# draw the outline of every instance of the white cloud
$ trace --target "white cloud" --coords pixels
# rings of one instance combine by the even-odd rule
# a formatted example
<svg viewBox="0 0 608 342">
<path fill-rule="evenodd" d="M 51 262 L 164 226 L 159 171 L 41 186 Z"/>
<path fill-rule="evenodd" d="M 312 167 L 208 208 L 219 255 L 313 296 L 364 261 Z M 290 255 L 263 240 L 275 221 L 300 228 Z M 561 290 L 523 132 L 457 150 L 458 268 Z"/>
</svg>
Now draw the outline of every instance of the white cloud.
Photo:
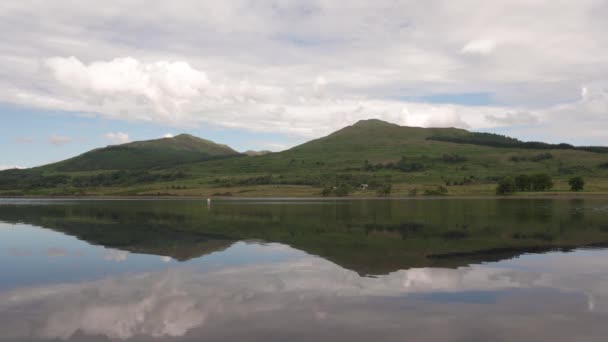
<svg viewBox="0 0 608 342">
<path fill-rule="evenodd" d="M 174 135 L 170 133 L 165 133 L 167 134 L 163 135 L 163 138 L 173 138 L 174 136 Z"/>
<path fill-rule="evenodd" d="M 71 138 L 67 136 L 57 135 L 53 135 L 48 138 L 48 142 L 53 145 L 58 146 L 62 146 L 68 144 L 72 142 L 72 138 Z"/>
<path fill-rule="evenodd" d="M 286 144 L 278 142 L 267 142 L 261 141 L 263 142 L 256 142 L 254 143 L 259 149 L 272 151 L 273 152 L 277 152 L 285 150 L 290 148 L 294 146 L 293 144 Z"/>
<path fill-rule="evenodd" d="M 463 47 L 461 51 L 462 53 L 471 54 L 487 55 L 493 52 L 497 44 L 493 40 L 485 39 L 482 40 L 475 40 L 468 43 Z"/>
<path fill-rule="evenodd" d="M 121 144 L 128 143 L 130 140 L 129 135 L 125 133 L 121 132 L 109 132 L 104 135 L 104 138 L 114 144 Z"/>
<path fill-rule="evenodd" d="M 118 262 L 122 262 L 128 259 L 128 257 L 130 253 L 128 251 L 124 251 L 115 249 L 108 249 L 104 252 L 103 259 L 105 260 Z"/>
<path fill-rule="evenodd" d="M 397 326 L 410 334 L 418 330 L 402 325 L 414 319 L 414 325 L 427 323 L 444 330 L 444 336 L 453 336 L 470 326 L 444 325 L 444 317 L 463 316 L 468 322 L 479 314 L 478 319 L 493 318 L 489 321 L 519 321 L 545 327 L 551 315 L 538 314 L 560 312 L 558 327 L 564 327 L 564 333 L 572 330 L 572 325 L 563 323 L 572 320 L 577 322 L 589 320 L 588 314 L 605 314 L 608 310 L 607 264 L 602 260 L 606 253 L 596 251 L 576 254 L 552 253 L 543 256 L 521 257 L 495 265 L 477 265 L 455 269 L 419 268 L 399 271 L 375 277 L 362 277 L 331 262 L 304 254 L 295 260 L 268 262 L 201 271 L 186 267 L 157 272 L 136 273 L 77 283 L 53 284 L 0 292 L 0 327 L 8 340 L 19 340 L 24 338 L 69 339 L 77 335 L 85 337 L 97 334 L 112 339 L 181 337 L 191 333 L 204 334 L 231 321 L 248 321 L 256 323 L 258 318 L 273 318 L 264 320 L 265 325 L 282 318 L 291 322 L 279 331 L 297 331 L 299 320 L 291 316 L 297 312 L 353 329 L 360 325 L 362 316 L 374 312 L 381 315 L 391 314 L 396 320 L 389 331 L 395 337 Z M 484 292 L 500 301 L 500 305 L 484 305 L 480 312 L 475 311 L 481 304 L 467 301 L 471 293 Z M 424 300 L 424 294 L 453 294 L 455 300 L 463 293 L 468 293 L 464 301 L 450 300 Z M 372 311 L 356 311 L 354 316 L 347 316 L 350 310 L 344 310 L 353 301 Z M 493 337 L 498 331 L 512 337 L 513 325 L 493 326 Z M 409 305 L 399 305 L 394 315 L 387 300 L 396 300 Z M 552 294 L 559 294 L 560 304 L 545 300 Z M 383 317 L 374 324 L 379 324 L 389 317 Z M 424 311 L 433 313 L 431 321 Z M 423 336 L 428 337 L 428 330 L 422 329 Z M 592 317 L 593 322 L 600 322 L 599 317 Z M 547 329 L 540 329 L 546 337 Z M 269 248 L 286 248 L 278 245 Z M 486 326 L 477 320 L 479 326 Z"/>
<path fill-rule="evenodd" d="M 160 259 L 163 263 L 168 263 L 174 260 L 171 257 L 167 256 L 161 256 Z"/>
<path fill-rule="evenodd" d="M 21 166 L 15 165 L 0 165 L 0 172 L 1 170 L 16 169 L 21 169 L 26 168 Z"/>
<path fill-rule="evenodd" d="M 535 132 L 570 129 L 566 140 L 586 139 L 582 120 L 561 124 L 558 106 L 569 105 L 594 128 L 608 129 L 607 121 L 595 114 L 600 103 L 578 102 L 580 90 L 608 80 L 606 21 L 608 6 L 601 1 L 497 0 L 487 4 L 472 0 L 454 1 L 351 1 L 347 6 L 338 1 L 258 3 L 241 0 L 218 2 L 182 1 L 178 7 L 159 2 L 146 5 L 145 14 L 139 1 L 110 1 L 96 7 L 61 0 L 45 3 L 26 1 L 0 4 L 0 102 L 75 112 L 128 121 L 143 121 L 176 127 L 217 126 L 264 132 L 283 132 L 304 137 L 316 137 L 360 118 L 375 117 L 419 125 L 454 125 L 473 129 L 515 125 L 521 121 L 532 125 Z M 489 93 L 502 104 L 478 108 L 468 105 L 403 102 L 401 98 L 423 98 L 427 95 Z M 20 25 L 24 17 L 38 25 Z"/>
</svg>

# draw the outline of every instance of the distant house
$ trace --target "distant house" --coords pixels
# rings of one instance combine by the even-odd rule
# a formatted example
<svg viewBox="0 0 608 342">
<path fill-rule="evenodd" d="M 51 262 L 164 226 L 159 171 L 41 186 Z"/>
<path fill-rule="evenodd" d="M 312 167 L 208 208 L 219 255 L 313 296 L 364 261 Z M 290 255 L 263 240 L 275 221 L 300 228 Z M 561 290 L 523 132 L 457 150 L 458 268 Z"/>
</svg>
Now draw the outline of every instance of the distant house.
<svg viewBox="0 0 608 342">
<path fill-rule="evenodd" d="M 367 190 L 369 186 L 368 184 L 361 184 L 360 186 L 360 190 Z"/>
</svg>

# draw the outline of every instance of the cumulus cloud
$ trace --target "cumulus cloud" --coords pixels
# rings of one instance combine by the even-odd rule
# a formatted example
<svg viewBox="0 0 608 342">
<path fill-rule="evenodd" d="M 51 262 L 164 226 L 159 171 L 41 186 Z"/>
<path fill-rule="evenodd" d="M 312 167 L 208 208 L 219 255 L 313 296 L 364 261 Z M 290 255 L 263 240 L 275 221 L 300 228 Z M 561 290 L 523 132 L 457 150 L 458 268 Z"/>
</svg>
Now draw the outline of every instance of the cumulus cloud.
<svg viewBox="0 0 608 342">
<path fill-rule="evenodd" d="M 170 133 L 167 133 L 163 135 L 163 138 L 173 138 L 174 136 L 174 135 Z"/>
<path fill-rule="evenodd" d="M 114 144 L 121 144 L 128 143 L 130 140 L 129 135 L 125 133 L 121 132 L 109 132 L 104 135 L 104 138 Z"/>
<path fill-rule="evenodd" d="M 53 135 L 48 138 L 48 142 L 53 145 L 58 146 L 62 146 L 68 144 L 72 142 L 72 138 L 71 138 L 67 136 L 57 135 Z"/>
<path fill-rule="evenodd" d="M 586 139 L 583 123 L 606 130 L 607 121 L 595 114 L 604 102 L 577 99 L 582 87 L 587 93 L 595 84 L 608 81 L 606 33 L 608 6 L 593 0 L 573 2 L 501 0 L 485 5 L 473 0 L 420 2 L 355 1 L 346 6 L 340 1 L 257 3 L 241 0 L 218 2 L 185 1 L 178 7 L 160 3 L 146 4 L 146 14 L 138 10 L 138 1 L 106 2 L 102 9 L 61 0 L 43 4 L 24 1 L 0 6 L 0 97 L 1 102 L 131 121 L 142 121 L 177 127 L 216 126 L 263 132 L 279 132 L 313 138 L 362 118 L 379 118 L 402 124 L 454 126 L 475 129 L 508 126 L 521 122 L 533 124 L 535 133 L 570 129 L 567 140 Z M 423 98 L 435 95 L 484 92 L 502 100 L 500 106 L 488 102 L 483 110 L 465 105 L 403 102 L 400 98 Z M 580 120 L 560 124 L 567 105 Z M 24 18 L 40 24 L 14 28 Z"/>
<path fill-rule="evenodd" d="M 190 99 L 201 96 L 201 92 L 209 83 L 205 73 L 194 69 L 187 63 L 183 61 L 172 62 L 162 61 L 151 63 L 143 63 L 133 58 L 117 58 L 110 61 L 98 61 L 85 65 L 78 59 L 74 57 L 63 58 L 56 57 L 45 60 L 45 63 L 58 83 L 84 96 L 92 97 L 94 101 L 110 101 L 123 107 L 128 104 L 121 104 L 121 99 L 127 99 L 135 108 L 148 105 L 152 107 L 157 115 L 164 119 L 179 118 L 180 106 Z M 134 113 L 139 118 L 147 119 L 145 113 Z M 90 99 L 83 99 L 83 104 L 90 104 Z"/>
</svg>

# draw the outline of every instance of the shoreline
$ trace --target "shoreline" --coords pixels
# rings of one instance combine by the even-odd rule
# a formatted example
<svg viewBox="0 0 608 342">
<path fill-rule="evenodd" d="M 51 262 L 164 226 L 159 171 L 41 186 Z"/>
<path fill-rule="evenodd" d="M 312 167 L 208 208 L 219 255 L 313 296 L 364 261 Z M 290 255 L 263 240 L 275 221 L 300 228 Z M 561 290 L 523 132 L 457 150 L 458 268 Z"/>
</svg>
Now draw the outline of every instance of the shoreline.
<svg viewBox="0 0 608 342">
<path fill-rule="evenodd" d="M 274 200 L 289 201 L 337 201 L 360 200 L 425 200 L 476 199 L 555 199 L 584 199 L 588 198 L 601 199 L 608 199 L 608 193 L 556 193 L 552 194 L 542 193 L 537 194 L 527 194 L 523 195 L 519 194 L 499 196 L 500 195 L 455 195 L 433 196 L 388 196 L 384 197 L 372 196 L 355 196 L 333 197 L 311 196 L 259 196 L 255 197 L 239 196 L 206 196 L 194 195 L 190 196 L 180 195 L 130 195 L 126 196 L 116 195 L 48 196 L 39 196 L 35 195 L 29 196 L 6 196 L 0 195 L 0 200 L 205 200 L 209 199 L 213 200 L 230 201 L 262 201 L 266 200 L 270 201 Z"/>
</svg>

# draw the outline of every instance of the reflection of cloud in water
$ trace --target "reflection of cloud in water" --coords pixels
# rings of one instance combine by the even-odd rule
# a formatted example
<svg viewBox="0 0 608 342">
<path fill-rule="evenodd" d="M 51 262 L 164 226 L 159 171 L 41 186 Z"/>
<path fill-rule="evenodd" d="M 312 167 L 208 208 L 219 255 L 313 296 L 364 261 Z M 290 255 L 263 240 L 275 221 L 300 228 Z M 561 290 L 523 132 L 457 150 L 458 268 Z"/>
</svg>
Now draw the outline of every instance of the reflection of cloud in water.
<svg viewBox="0 0 608 342">
<path fill-rule="evenodd" d="M 162 262 L 167 263 L 171 262 L 173 259 L 171 257 L 167 256 L 161 256 L 160 258 Z"/>
<path fill-rule="evenodd" d="M 13 247 L 8 249 L 8 253 L 10 256 L 17 257 L 21 257 L 30 256 L 32 255 L 32 251 L 29 249 L 17 247 Z"/>
<path fill-rule="evenodd" d="M 514 324 L 524 319 L 528 326 L 554 323 L 553 311 L 561 309 L 561 322 L 594 322 L 586 319 L 586 309 L 608 313 L 608 264 L 586 268 L 583 262 L 575 269 L 559 269 L 548 273 L 484 266 L 477 266 L 455 269 L 417 269 L 405 270 L 374 278 L 366 278 L 319 258 L 307 257 L 293 261 L 227 268 L 203 273 L 188 268 L 107 278 L 98 281 L 16 290 L 0 294 L 0 331 L 10 331 L 3 338 L 23 338 L 28 336 L 67 339 L 81 333 L 88 335 L 100 335 L 115 339 L 126 339 L 137 336 L 174 337 L 217 330 L 225 321 L 261 322 L 267 317 L 273 317 L 266 324 L 288 320 L 280 329 L 297 329 L 305 324 L 303 316 L 319 323 L 346 326 L 353 331 L 363 328 L 362 323 L 369 324 L 368 328 L 404 329 L 411 324 L 434 324 L 436 330 L 425 333 L 439 337 L 442 329 L 466 329 L 459 320 L 475 316 L 480 327 L 493 324 L 494 328 L 517 329 Z M 477 291 L 497 292 L 497 299 L 506 298 L 500 305 L 492 306 L 454 301 L 448 304 L 437 301 L 424 301 L 425 296 L 402 297 L 408 294 L 431 295 L 441 293 L 473 293 Z M 522 258 L 516 261 L 522 266 L 526 261 Z M 488 315 L 488 310 L 495 310 L 493 315 Z M 407 301 L 408 306 L 396 305 Z M 500 320 L 506 316 L 513 319 Z M 558 328 L 554 333 L 560 337 Z"/>
<path fill-rule="evenodd" d="M 103 258 L 105 259 L 103 260 L 114 261 L 119 262 L 127 260 L 128 257 L 130 253 L 128 251 L 124 251 L 115 249 L 106 249 Z"/>
<path fill-rule="evenodd" d="M 46 255 L 49 257 L 64 257 L 68 255 L 69 255 L 69 253 L 66 249 L 62 248 L 58 248 L 54 247 L 55 248 L 50 248 L 46 251 Z"/>
</svg>

